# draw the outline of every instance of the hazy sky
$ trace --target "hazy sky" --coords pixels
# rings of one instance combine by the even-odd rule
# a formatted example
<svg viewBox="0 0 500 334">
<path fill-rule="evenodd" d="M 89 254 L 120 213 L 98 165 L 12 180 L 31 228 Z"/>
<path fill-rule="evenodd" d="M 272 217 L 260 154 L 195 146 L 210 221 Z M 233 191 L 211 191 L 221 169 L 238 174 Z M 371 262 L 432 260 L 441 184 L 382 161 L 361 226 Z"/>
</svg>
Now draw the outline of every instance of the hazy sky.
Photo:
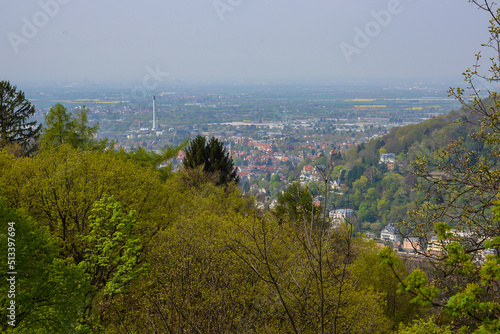
<svg viewBox="0 0 500 334">
<path fill-rule="evenodd" d="M 473 63 L 475 53 L 480 50 L 480 44 L 488 40 L 488 16 L 465 0 L 148 0 L 93 1 L 73 0 L 41 0 L 37 1 L 3 1 L 0 25 L 0 80 L 6 79 L 16 84 L 21 81 L 138 81 L 155 77 L 149 73 L 154 71 L 158 81 L 212 80 L 258 80 L 269 81 L 292 80 L 350 80 L 408 78 L 456 78 Z"/>
</svg>

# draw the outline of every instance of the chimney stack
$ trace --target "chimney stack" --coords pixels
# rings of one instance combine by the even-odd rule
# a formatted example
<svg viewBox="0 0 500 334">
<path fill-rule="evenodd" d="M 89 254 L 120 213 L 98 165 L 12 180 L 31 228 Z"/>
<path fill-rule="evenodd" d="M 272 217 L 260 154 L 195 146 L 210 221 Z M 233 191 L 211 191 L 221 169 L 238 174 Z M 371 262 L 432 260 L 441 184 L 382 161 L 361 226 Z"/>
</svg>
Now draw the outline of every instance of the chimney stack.
<svg viewBox="0 0 500 334">
<path fill-rule="evenodd" d="M 153 124 L 152 129 L 153 131 L 156 130 L 157 126 L 156 123 L 155 106 L 155 96 L 153 96 Z"/>
</svg>

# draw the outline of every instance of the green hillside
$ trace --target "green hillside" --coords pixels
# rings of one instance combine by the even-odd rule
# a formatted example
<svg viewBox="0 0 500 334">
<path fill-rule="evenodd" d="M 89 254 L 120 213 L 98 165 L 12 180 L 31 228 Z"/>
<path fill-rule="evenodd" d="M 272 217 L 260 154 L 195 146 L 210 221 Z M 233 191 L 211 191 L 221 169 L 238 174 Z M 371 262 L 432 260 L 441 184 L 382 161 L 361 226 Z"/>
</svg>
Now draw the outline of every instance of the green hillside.
<svg viewBox="0 0 500 334">
<path fill-rule="evenodd" d="M 347 151 L 343 156 L 342 165 L 335 168 L 332 177 L 341 179 L 345 184 L 342 194 L 338 192 L 333 196 L 337 208 L 350 208 L 357 211 L 356 229 L 361 232 L 370 232 L 378 234 L 383 227 L 389 223 L 393 223 L 406 218 L 406 212 L 415 208 L 415 205 L 423 200 L 425 194 L 416 190 L 412 187 L 416 181 L 415 172 L 412 163 L 419 157 L 425 157 L 429 167 L 429 172 L 434 172 L 440 160 L 436 153 L 447 149 L 449 144 L 463 137 L 463 148 L 481 153 L 485 150 L 483 143 L 472 139 L 470 135 L 479 129 L 479 117 L 468 112 L 464 107 L 444 115 L 435 117 L 420 123 L 394 128 L 386 135 L 380 138 L 369 141 Z M 393 153 L 395 157 L 395 163 L 380 163 L 380 155 Z"/>
</svg>

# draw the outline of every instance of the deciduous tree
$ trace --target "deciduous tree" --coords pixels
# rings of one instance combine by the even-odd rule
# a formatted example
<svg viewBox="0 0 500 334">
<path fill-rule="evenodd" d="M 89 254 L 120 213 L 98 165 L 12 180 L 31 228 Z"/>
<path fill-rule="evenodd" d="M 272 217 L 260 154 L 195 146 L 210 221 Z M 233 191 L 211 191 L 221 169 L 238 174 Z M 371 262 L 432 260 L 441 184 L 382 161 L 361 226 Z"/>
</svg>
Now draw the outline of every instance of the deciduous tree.
<svg viewBox="0 0 500 334">
<path fill-rule="evenodd" d="M 278 222 L 283 223 L 299 223 L 305 220 L 313 219 L 316 224 L 322 211 L 318 208 L 314 208 L 312 198 L 312 194 L 307 186 L 303 186 L 298 182 L 292 182 L 284 192 L 278 195 L 277 204 L 273 212 L 275 215 Z"/>
<path fill-rule="evenodd" d="M 141 167 L 131 161 L 123 161 L 110 152 L 85 151 L 81 149 L 75 149 L 65 144 L 59 147 L 43 150 L 33 157 L 17 159 L 4 152 L 0 154 L 0 186 L 3 190 L 3 194 L 16 209 L 23 209 L 36 219 L 41 225 L 48 227 L 51 235 L 59 240 L 62 254 L 73 259 L 77 264 L 85 259 L 86 244 L 81 238 L 90 232 L 89 217 L 93 205 L 106 194 L 114 196 L 123 206 L 125 210 L 136 210 L 141 232 L 145 235 L 151 235 L 163 224 L 167 224 L 165 217 L 169 211 L 164 209 L 168 194 L 157 173 L 148 168 Z"/>
<path fill-rule="evenodd" d="M 42 145 L 46 147 L 60 146 L 64 143 L 70 144 L 74 147 L 84 148 L 103 149 L 108 145 L 107 140 L 96 141 L 95 137 L 99 128 L 98 122 L 93 126 L 88 126 L 88 114 L 89 110 L 84 106 L 77 111 L 75 116 L 69 112 L 62 104 L 58 103 L 51 108 L 45 116 L 45 123 L 42 138 Z"/>
<path fill-rule="evenodd" d="M 227 246 L 228 239 L 235 236 L 235 228 L 231 222 L 231 218 L 245 224 L 252 220 L 247 217 L 252 211 L 252 206 L 241 195 L 235 187 L 224 188 L 215 186 L 212 182 L 199 183 L 195 188 L 181 180 L 182 175 L 176 174 L 168 180 L 170 216 L 171 224 L 153 236 L 151 246 L 145 256 L 147 263 L 147 273 L 131 286 L 129 293 L 114 297 L 112 306 L 107 310 L 105 322 L 109 324 L 108 330 L 114 330 L 119 333 L 129 332 L 202 333 L 262 333 L 272 312 L 264 285 L 252 274 L 250 269 L 235 256 Z"/>
<path fill-rule="evenodd" d="M 112 197 L 105 196 L 94 203 L 89 216 L 89 233 L 81 237 L 86 244 L 84 260 L 81 265 L 90 276 L 90 283 L 95 289 L 87 295 L 90 299 L 85 310 L 84 319 L 92 325 L 94 315 L 92 311 L 97 305 L 96 300 L 100 300 L 101 309 L 109 304 L 114 296 L 125 292 L 129 289 L 131 282 L 144 272 L 144 264 L 141 260 L 141 245 L 138 230 L 138 224 L 134 216 L 134 211 L 125 214 L 121 205 Z"/>
<path fill-rule="evenodd" d="M 37 223 L 29 217 L 21 215 L 9 207 L 5 198 L 0 197 L 0 260 L 5 271 L 18 273 L 2 275 L 4 280 L 0 286 L 0 317 L 2 321 L 0 328 L 3 333 L 52 333 L 75 332 L 79 325 L 87 293 L 91 291 L 90 280 L 82 267 L 78 266 L 70 259 L 61 258 L 57 240 L 51 237 L 47 229 Z M 15 302 L 15 319 L 7 317 L 8 312 L 7 307 L 11 306 L 11 301 Z M 5 279 L 15 277 L 14 283 L 15 289 L 9 293 L 10 283 Z M 7 324 L 12 320 L 15 327 Z"/>
</svg>

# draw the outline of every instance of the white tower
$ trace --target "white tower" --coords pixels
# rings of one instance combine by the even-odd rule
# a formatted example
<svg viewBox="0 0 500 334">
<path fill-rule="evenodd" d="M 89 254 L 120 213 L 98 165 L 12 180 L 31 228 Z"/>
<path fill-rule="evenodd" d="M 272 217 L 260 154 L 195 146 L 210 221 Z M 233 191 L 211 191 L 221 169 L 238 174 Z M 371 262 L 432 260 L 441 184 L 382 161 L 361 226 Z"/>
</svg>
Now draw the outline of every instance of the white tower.
<svg viewBox="0 0 500 334">
<path fill-rule="evenodd" d="M 152 129 L 153 131 L 156 130 L 157 126 L 156 125 L 155 105 L 155 96 L 153 96 L 153 124 Z"/>
</svg>

